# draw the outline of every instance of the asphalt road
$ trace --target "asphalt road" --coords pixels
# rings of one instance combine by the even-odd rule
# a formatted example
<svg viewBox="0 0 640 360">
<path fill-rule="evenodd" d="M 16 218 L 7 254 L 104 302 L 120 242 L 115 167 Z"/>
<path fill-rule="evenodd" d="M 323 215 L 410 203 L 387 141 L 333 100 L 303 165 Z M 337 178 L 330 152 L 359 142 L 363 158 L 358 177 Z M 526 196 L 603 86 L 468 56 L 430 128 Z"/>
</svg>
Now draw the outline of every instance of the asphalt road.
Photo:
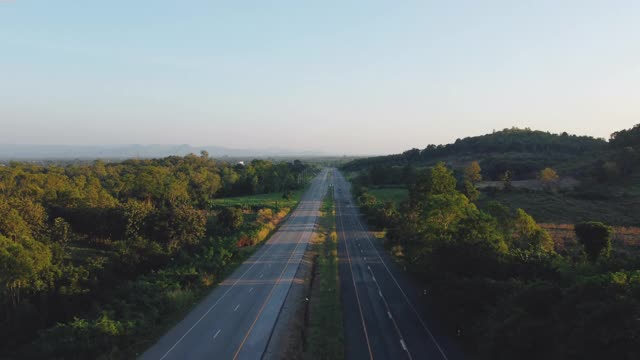
<svg viewBox="0 0 640 360">
<path fill-rule="evenodd" d="M 429 319 L 423 308 L 420 298 L 425 295 L 422 289 L 417 288 L 397 267 L 378 243 L 363 226 L 358 211 L 353 202 L 349 184 L 338 171 L 334 171 L 334 179 L 336 206 L 340 282 L 345 336 L 345 349 L 347 359 L 437 359 L 450 360 L 463 358 L 449 337 L 442 335 Z"/>
<path fill-rule="evenodd" d="M 310 188 L 303 196 L 299 204 L 279 230 L 250 258 L 246 261 L 197 306 L 178 324 L 142 355 L 140 359 L 260 359 L 264 352 L 279 314 L 314 228 L 322 200 L 327 190 L 327 170 L 323 170 L 313 181 Z"/>
</svg>

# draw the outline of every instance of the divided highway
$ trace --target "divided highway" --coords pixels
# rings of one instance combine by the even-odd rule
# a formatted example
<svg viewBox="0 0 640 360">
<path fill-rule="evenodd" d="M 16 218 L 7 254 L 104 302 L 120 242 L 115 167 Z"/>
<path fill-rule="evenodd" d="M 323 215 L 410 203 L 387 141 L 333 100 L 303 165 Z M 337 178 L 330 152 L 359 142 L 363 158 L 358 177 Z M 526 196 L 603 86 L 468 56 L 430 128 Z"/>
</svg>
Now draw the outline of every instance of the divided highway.
<svg viewBox="0 0 640 360">
<path fill-rule="evenodd" d="M 434 330 L 417 304 L 420 293 L 396 267 L 384 250 L 372 238 L 361 222 L 358 210 L 353 203 L 349 184 L 338 171 L 334 171 L 334 184 L 336 204 L 336 218 L 338 238 L 339 268 L 345 338 L 346 358 L 351 359 L 427 359 L 450 360 L 462 358 L 455 350 L 451 341 Z"/>
<path fill-rule="evenodd" d="M 184 359 L 261 359 L 292 282 L 312 234 L 323 198 L 327 190 L 327 170 L 323 170 L 313 181 L 309 190 L 305 193 L 296 209 L 292 212 L 289 218 L 271 238 L 251 257 L 246 261 L 178 324 L 142 355 L 141 359 L 147 360 Z"/>
</svg>

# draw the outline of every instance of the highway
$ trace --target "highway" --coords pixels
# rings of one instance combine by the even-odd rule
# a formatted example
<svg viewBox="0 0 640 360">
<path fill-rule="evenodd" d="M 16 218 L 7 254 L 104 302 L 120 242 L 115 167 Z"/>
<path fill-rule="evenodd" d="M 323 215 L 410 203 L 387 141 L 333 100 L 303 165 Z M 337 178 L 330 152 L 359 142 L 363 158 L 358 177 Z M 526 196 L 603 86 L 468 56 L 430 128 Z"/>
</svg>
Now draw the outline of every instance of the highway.
<svg viewBox="0 0 640 360">
<path fill-rule="evenodd" d="M 421 290 L 416 288 L 396 266 L 384 250 L 372 237 L 362 224 L 358 210 L 353 203 L 349 184 L 338 171 L 334 171 L 334 191 L 336 202 L 336 219 L 338 239 L 339 269 L 345 338 L 345 352 L 347 359 L 437 359 L 450 360 L 462 358 L 449 337 L 440 334 L 428 319 L 420 303 Z"/>
<path fill-rule="evenodd" d="M 303 196 L 299 204 L 287 220 L 271 238 L 255 253 L 218 286 L 178 324 L 140 357 L 144 360 L 187 359 L 260 359 L 264 352 L 281 309 L 301 260 L 312 234 L 323 198 L 327 190 L 327 170 L 323 170 L 313 181 L 309 189 Z"/>
</svg>

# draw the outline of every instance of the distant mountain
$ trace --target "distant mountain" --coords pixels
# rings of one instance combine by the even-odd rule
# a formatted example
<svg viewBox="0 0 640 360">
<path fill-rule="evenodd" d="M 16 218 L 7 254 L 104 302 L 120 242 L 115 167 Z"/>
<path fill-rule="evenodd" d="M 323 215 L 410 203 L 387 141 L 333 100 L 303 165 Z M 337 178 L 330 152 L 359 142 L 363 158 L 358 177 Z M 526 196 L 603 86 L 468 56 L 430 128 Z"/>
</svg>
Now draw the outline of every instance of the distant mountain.
<svg viewBox="0 0 640 360">
<path fill-rule="evenodd" d="M 22 145 L 0 144 L 0 160 L 32 160 L 63 159 L 117 159 L 140 158 L 157 158 L 175 155 L 182 156 L 192 153 L 199 154 L 202 150 L 206 151 L 213 157 L 288 157 L 295 156 L 306 157 L 327 155 L 320 152 L 306 151 L 295 151 L 283 149 L 236 149 L 213 146 L 193 146 L 185 144 L 179 145 L 164 145 L 160 144 L 146 145 L 139 145 L 135 144 L 129 145 Z"/>
</svg>

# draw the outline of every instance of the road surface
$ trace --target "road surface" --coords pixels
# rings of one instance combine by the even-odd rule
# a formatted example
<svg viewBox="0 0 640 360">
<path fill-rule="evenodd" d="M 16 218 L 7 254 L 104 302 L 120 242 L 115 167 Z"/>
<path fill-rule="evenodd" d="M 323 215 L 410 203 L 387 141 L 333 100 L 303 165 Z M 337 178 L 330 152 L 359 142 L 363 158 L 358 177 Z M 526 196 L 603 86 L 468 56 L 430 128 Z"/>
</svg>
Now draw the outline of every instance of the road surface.
<svg viewBox="0 0 640 360">
<path fill-rule="evenodd" d="M 313 181 L 310 188 L 303 196 L 299 204 L 279 230 L 251 257 L 246 261 L 197 306 L 178 324 L 142 355 L 141 359 L 147 360 L 184 359 L 260 359 L 264 352 L 285 299 L 313 231 L 322 201 L 327 189 L 327 170 L 323 170 Z"/>
<path fill-rule="evenodd" d="M 438 333 L 427 319 L 419 303 L 420 292 L 395 265 L 386 253 L 365 229 L 360 219 L 358 209 L 354 206 L 349 184 L 338 171 L 334 171 L 334 179 L 336 206 L 336 219 L 338 238 L 339 268 L 345 339 L 345 352 L 347 359 L 430 359 L 447 360 L 460 359 L 461 357 L 449 338 Z"/>
</svg>

